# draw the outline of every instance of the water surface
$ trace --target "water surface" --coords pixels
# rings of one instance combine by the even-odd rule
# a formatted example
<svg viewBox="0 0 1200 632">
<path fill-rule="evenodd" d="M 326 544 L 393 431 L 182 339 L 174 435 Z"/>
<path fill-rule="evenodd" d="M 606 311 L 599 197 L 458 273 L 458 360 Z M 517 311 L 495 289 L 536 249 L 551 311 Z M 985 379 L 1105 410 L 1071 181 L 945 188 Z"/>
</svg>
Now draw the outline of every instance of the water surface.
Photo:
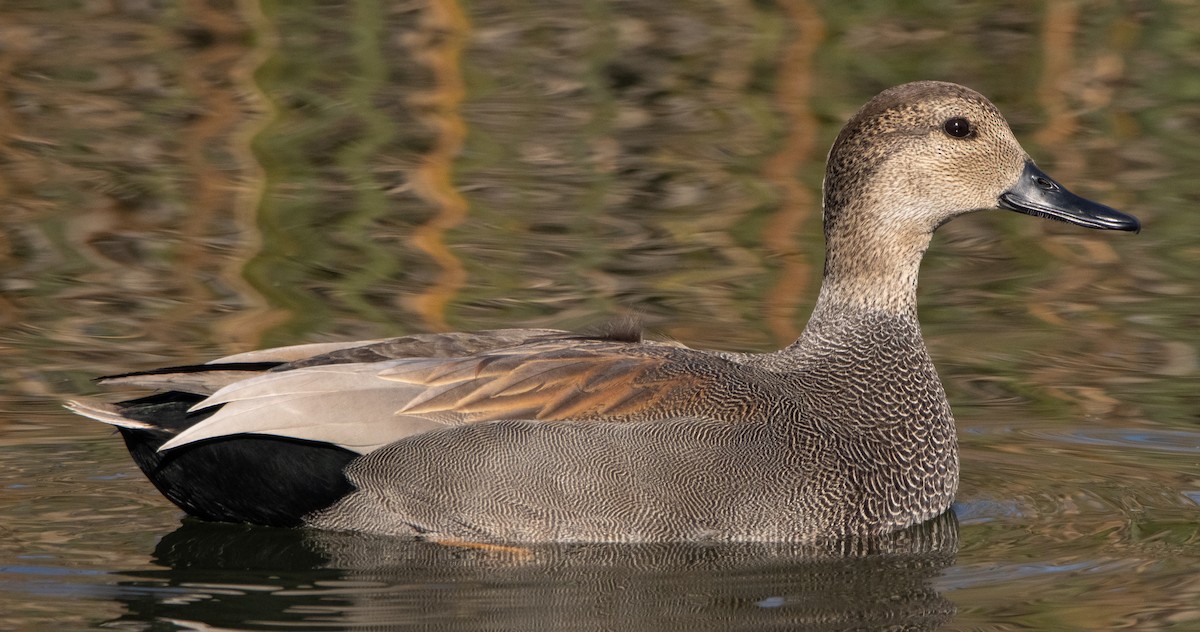
<svg viewBox="0 0 1200 632">
<path fill-rule="evenodd" d="M 0 9 L 0 516 L 0 629 L 381 629 L 395 627 L 594 629 L 1061 629 L 1200 629 L 1200 395 L 1197 388 L 1200 315 L 1200 186 L 1200 10 L 1183 3 L 874 3 L 867 10 L 840 3 L 385 3 L 6 2 Z M 322 533 L 187 522 L 144 480 L 110 430 L 65 413 L 61 398 L 96 394 L 95 375 L 197 361 L 260 346 L 502 326 L 584 328 L 635 312 L 653 334 L 711 348 L 769 351 L 795 338 L 815 297 L 822 260 L 819 203 L 824 154 L 842 122 L 879 89 L 913 79 L 957 80 L 992 97 L 1041 166 L 1078 192 L 1141 217 L 1142 235 L 1099 233 L 997 211 L 959 219 L 940 230 L 922 272 L 921 323 L 958 418 L 964 475 L 954 518 L 889 542 L 838 551 L 766 546 L 557 547 L 486 551 Z"/>
</svg>

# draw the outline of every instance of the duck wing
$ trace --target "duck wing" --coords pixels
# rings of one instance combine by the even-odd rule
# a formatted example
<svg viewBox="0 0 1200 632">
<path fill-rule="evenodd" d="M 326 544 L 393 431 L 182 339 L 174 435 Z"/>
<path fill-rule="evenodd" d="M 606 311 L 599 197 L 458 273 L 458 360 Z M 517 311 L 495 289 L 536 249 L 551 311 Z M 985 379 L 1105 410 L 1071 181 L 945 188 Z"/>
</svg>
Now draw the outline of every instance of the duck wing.
<svg viewBox="0 0 1200 632">
<path fill-rule="evenodd" d="M 387 368 L 377 375 L 384 380 L 420 389 L 420 393 L 405 404 L 397 414 L 440 417 L 451 415 L 470 423 L 508 419 L 540 420 L 592 419 L 606 421 L 641 419 L 670 413 L 662 409 L 688 382 L 681 374 L 666 369 L 678 353 L 697 354 L 691 350 L 648 344 L 592 343 L 583 345 L 554 342 L 452 359 L 409 361 Z"/>
<path fill-rule="evenodd" d="M 543 336 L 514 347 L 490 350 L 459 357 L 422 357 L 364 363 L 323 364 L 269 372 L 230 384 L 192 407 L 193 412 L 221 406 L 212 416 L 179 433 L 159 449 L 166 450 L 202 440 L 240 433 L 260 433 L 328 443 L 364 454 L 409 436 L 460 425 L 507 419 L 538 421 L 589 420 L 613 422 L 654 419 L 690 414 L 688 393 L 703 389 L 706 378 L 693 371 L 673 370 L 702 353 L 662 343 L 630 343 L 556 334 Z M 725 363 L 708 355 L 707 362 Z"/>
<path fill-rule="evenodd" d="M 532 341 L 578 336 L 569 332 L 550 329 L 501 329 L 467 333 L 418 334 L 386 339 L 325 343 L 313 343 L 257 350 L 227 356 L 198 365 L 177 366 L 102 377 L 96 382 L 108 386 L 129 386 L 163 391 L 172 390 L 207 396 L 231 384 L 270 372 L 280 372 L 306 367 L 336 364 L 370 363 L 393 359 L 410 358 L 454 357 L 525 344 Z"/>
</svg>

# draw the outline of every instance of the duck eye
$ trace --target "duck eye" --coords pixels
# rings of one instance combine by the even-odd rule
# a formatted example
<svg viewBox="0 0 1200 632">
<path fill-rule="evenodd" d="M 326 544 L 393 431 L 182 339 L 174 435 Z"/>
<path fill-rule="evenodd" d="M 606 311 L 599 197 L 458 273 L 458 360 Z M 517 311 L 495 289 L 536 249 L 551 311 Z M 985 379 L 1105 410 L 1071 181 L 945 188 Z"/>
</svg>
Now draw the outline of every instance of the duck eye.
<svg viewBox="0 0 1200 632">
<path fill-rule="evenodd" d="M 949 135 L 956 138 L 965 138 L 972 135 L 974 131 L 970 121 L 965 118 L 959 117 L 954 117 L 947 120 L 944 124 L 944 131 Z"/>
</svg>

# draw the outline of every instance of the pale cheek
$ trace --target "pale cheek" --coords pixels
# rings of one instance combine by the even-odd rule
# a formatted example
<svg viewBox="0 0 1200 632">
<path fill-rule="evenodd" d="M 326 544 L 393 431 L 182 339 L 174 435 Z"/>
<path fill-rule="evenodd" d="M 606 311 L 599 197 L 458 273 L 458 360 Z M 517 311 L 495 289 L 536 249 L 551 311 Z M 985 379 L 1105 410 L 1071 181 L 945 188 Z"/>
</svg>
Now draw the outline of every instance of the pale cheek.
<svg viewBox="0 0 1200 632">
<path fill-rule="evenodd" d="M 903 199 L 907 211 L 920 217 L 923 223 L 933 225 L 940 224 L 945 218 L 982 208 L 989 208 L 994 206 L 1000 191 L 991 192 L 988 183 L 956 174 L 957 178 L 944 173 L 938 177 L 930 177 L 911 180 L 909 186 L 905 187 L 902 193 L 892 199 Z"/>
<path fill-rule="evenodd" d="M 1000 195 L 1004 189 L 997 186 L 993 180 L 988 182 L 980 182 L 964 190 L 971 192 L 970 200 L 967 201 L 972 210 L 995 208 L 998 204 Z"/>
</svg>

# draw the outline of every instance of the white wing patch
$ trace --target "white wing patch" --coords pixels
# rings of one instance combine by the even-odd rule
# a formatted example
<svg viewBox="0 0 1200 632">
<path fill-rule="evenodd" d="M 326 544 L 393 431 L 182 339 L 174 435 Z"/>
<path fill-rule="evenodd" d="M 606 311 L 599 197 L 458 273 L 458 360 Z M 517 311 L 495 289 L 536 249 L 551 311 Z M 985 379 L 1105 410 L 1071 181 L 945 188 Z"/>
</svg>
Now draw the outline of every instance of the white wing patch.
<svg viewBox="0 0 1200 632">
<path fill-rule="evenodd" d="M 194 406 L 193 411 L 223 405 L 213 416 L 187 429 L 161 446 L 159 450 L 167 450 L 201 440 L 242 433 L 267 434 L 330 443 L 363 454 L 408 436 L 448 426 L 449 420 L 395 414 L 423 389 L 419 387 L 400 384 L 377 377 L 380 371 L 395 365 L 397 360 L 376 363 L 318 366 L 262 375 L 231 384 Z"/>
</svg>

